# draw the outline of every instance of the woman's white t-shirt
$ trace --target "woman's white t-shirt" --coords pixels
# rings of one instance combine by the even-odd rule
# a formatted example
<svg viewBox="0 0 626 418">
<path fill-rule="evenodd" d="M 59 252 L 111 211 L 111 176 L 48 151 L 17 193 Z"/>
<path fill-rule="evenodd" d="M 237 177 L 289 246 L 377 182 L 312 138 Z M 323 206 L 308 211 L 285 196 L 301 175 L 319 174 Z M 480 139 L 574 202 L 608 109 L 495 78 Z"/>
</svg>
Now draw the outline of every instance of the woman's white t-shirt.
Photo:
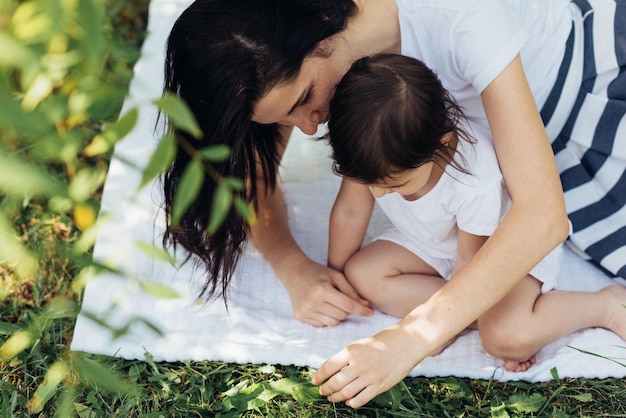
<svg viewBox="0 0 626 418">
<path fill-rule="evenodd" d="M 462 108 L 470 121 L 489 128 L 479 95 L 519 53 L 527 78 L 539 109 L 543 105 L 555 81 L 564 54 L 566 41 L 572 26 L 572 17 L 568 0 L 396 0 L 398 5 L 402 47 L 401 54 L 419 59 L 436 72 L 442 83 Z"/>
</svg>

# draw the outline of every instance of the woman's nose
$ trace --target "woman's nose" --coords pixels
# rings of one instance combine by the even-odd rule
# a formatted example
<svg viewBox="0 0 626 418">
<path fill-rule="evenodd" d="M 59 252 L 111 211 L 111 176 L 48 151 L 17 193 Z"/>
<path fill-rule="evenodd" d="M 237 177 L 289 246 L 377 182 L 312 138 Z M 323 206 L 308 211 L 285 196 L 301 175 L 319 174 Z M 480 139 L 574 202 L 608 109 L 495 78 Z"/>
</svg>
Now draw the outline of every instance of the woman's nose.
<svg viewBox="0 0 626 418">
<path fill-rule="evenodd" d="M 316 133 L 318 128 L 318 125 L 322 123 L 323 119 L 321 113 L 318 111 L 310 111 L 300 110 L 294 115 L 295 117 L 294 125 L 298 127 L 301 131 L 308 135 L 312 135 Z"/>
</svg>

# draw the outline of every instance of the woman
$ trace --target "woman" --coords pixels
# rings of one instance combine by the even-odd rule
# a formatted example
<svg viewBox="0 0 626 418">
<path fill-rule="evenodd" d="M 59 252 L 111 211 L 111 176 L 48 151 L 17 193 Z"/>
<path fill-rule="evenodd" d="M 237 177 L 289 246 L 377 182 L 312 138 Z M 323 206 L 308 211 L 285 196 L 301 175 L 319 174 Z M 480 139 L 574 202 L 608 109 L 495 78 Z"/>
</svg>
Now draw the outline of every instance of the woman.
<svg viewBox="0 0 626 418">
<path fill-rule="evenodd" d="M 313 377 L 323 394 L 357 408 L 404 377 L 417 363 L 500 301 L 529 271 L 567 236 L 569 228 L 565 203 L 548 131 L 562 173 L 573 232 L 569 238 L 611 271 L 625 276 L 626 218 L 622 210 L 624 195 L 624 133 L 618 130 L 624 111 L 624 79 L 619 77 L 624 54 L 624 1 L 600 0 L 593 10 L 587 2 L 546 1 L 452 0 L 442 2 L 395 0 L 198 0 L 177 20 L 168 40 L 165 90 L 181 95 L 189 104 L 205 134 L 201 142 L 176 132 L 185 148 L 225 142 L 234 151 L 228 161 L 215 167 L 219 173 L 249 179 L 245 197 L 256 205 L 257 222 L 249 227 L 233 212 L 217 233 L 206 235 L 206 215 L 216 185 L 207 179 L 199 196 L 178 225 L 169 225 L 166 238 L 198 256 L 210 272 L 205 290 L 209 295 L 221 288 L 223 295 L 247 236 L 265 256 L 290 295 L 295 317 L 316 326 L 334 325 L 351 313 L 368 316 L 372 311 L 340 273 L 311 261 L 297 246 L 288 229 L 283 199 L 275 180 L 276 170 L 292 125 L 311 135 L 325 119 L 334 87 L 356 58 L 381 52 L 405 54 L 419 59 L 435 70 L 445 86 L 463 108 L 470 122 L 489 128 L 512 203 L 509 213 L 478 253 L 437 292 L 394 326 L 368 339 L 354 343 L 327 361 Z M 181 150 L 165 179 L 166 210 L 171 211 L 174 191 L 190 157 Z"/>
</svg>

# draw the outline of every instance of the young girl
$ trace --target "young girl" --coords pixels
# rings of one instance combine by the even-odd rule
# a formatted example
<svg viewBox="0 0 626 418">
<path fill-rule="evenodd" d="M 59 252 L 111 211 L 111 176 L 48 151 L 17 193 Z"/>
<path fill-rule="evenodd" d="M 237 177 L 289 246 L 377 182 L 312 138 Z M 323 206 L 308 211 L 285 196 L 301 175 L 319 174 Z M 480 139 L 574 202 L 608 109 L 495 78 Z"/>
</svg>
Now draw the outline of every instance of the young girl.
<svg viewBox="0 0 626 418">
<path fill-rule="evenodd" d="M 358 60 L 338 85 L 330 105 L 329 133 L 327 137 L 333 149 L 334 170 L 344 178 L 330 217 L 328 265 L 342 272 L 363 298 L 382 312 L 402 317 L 427 300 L 472 258 L 498 226 L 508 207 L 509 200 L 493 147 L 484 139 L 472 139 L 485 132 L 467 132 L 463 113 L 444 88 L 434 73 L 420 61 L 405 56 L 384 54 Z M 626 338 L 626 312 L 620 304 L 626 297 L 626 288 L 611 286 L 594 293 L 555 290 L 559 268 L 561 247 L 557 247 L 526 276 L 500 303 L 479 318 L 474 326 L 478 328 L 484 348 L 492 355 L 506 359 L 505 368 L 510 371 L 524 371 L 535 362 L 534 354 L 543 346 L 568 334 L 587 327 L 605 327 Z M 361 250 L 360 249 L 376 200 L 395 226 Z M 585 306 L 585 315 L 580 311 L 579 306 Z M 458 302 L 472 304 L 472 299 Z"/>
</svg>

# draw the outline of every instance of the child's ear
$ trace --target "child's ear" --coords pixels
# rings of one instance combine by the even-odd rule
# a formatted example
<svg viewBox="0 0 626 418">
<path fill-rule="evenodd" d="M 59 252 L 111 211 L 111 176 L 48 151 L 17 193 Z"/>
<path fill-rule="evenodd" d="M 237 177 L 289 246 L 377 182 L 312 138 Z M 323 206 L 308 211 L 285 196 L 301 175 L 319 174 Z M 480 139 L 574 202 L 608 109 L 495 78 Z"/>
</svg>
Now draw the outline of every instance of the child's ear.
<svg viewBox="0 0 626 418">
<path fill-rule="evenodd" d="M 448 132 L 441 137 L 440 141 L 444 146 L 448 146 L 449 143 L 453 136 L 453 132 Z"/>
</svg>

